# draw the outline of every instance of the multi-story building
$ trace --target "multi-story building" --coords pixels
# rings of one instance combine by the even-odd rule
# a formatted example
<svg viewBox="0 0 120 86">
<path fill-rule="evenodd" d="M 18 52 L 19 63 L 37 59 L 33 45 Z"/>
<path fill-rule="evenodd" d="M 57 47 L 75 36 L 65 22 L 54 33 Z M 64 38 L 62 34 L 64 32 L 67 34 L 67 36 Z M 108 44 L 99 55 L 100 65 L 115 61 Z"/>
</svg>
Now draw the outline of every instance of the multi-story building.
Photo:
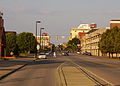
<svg viewBox="0 0 120 86">
<path fill-rule="evenodd" d="M 41 48 L 49 46 L 50 42 L 50 35 L 49 37 L 48 33 L 44 33 L 40 36 L 37 36 L 37 41 L 40 46 L 38 47 L 42 47 Z M 40 41 L 40 39 L 41 39 L 41 40 Z"/>
<path fill-rule="evenodd" d="M 116 26 L 119 28 L 120 28 L 120 20 L 111 20 L 110 23 L 110 27 L 111 29 Z"/>
<path fill-rule="evenodd" d="M 78 39 L 82 40 L 82 37 L 88 32 L 92 29 L 95 29 L 97 26 L 97 24 L 81 24 L 77 27 L 79 28 L 72 28 L 70 34 L 70 39 L 68 40 L 71 40 L 76 37 L 76 38 L 80 38 Z"/>
<path fill-rule="evenodd" d="M 2 15 L 3 15 L 0 11 L 0 57 L 4 56 L 5 54 L 6 41 L 5 36 L 4 24 L 4 20 L 2 19 Z"/>
<path fill-rule="evenodd" d="M 82 41 L 81 42 L 81 50 L 82 54 L 84 52 L 91 52 L 92 55 L 101 56 L 102 54 L 99 49 L 98 45 L 101 38 L 101 36 L 107 29 L 111 29 L 109 28 L 100 28 L 102 29 L 94 30 L 92 32 L 92 30 L 89 32 L 84 36 Z"/>
</svg>

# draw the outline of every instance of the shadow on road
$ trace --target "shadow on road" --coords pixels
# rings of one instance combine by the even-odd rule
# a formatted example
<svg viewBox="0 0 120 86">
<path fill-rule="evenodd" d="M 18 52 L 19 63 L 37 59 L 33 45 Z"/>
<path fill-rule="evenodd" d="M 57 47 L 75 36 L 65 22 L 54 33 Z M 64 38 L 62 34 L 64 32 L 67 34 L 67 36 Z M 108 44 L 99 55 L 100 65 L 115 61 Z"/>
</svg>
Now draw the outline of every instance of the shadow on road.
<svg viewBox="0 0 120 86">
<path fill-rule="evenodd" d="M 33 65 L 46 64 L 60 64 L 64 62 L 64 61 L 51 60 L 49 59 L 50 60 L 45 59 L 47 60 L 40 60 L 34 61 L 29 63 L 28 65 Z"/>
</svg>

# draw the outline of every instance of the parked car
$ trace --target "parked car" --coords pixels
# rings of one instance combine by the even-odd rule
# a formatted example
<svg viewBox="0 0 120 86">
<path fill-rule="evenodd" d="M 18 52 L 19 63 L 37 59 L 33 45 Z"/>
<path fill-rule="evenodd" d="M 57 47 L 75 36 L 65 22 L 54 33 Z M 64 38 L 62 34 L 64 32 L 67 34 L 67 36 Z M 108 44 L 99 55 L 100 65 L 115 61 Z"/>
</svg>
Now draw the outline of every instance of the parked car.
<svg viewBox="0 0 120 86">
<path fill-rule="evenodd" d="M 91 56 L 92 55 L 91 52 L 84 52 L 83 55 L 86 55 Z"/>
<path fill-rule="evenodd" d="M 37 55 L 37 59 L 46 59 L 47 58 L 45 53 L 40 53 Z"/>
<path fill-rule="evenodd" d="M 53 52 L 51 51 L 47 52 L 44 54 L 49 55 Z"/>
</svg>

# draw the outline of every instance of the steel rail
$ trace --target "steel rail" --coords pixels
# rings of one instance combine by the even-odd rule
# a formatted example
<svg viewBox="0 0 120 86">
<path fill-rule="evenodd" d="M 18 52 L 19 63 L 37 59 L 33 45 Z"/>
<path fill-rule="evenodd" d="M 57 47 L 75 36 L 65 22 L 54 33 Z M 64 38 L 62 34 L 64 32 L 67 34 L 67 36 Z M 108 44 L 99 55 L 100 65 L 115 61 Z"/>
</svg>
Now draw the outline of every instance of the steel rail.
<svg viewBox="0 0 120 86">
<path fill-rule="evenodd" d="M 90 80 L 94 81 L 97 85 L 98 86 L 112 86 L 110 85 L 106 82 L 104 81 L 106 84 L 101 83 L 100 81 L 101 79 L 100 79 L 96 76 L 95 76 L 84 69 L 76 63 L 72 61 L 70 62 L 72 63 L 76 66 L 73 66 L 84 73 L 83 74 L 87 76 Z M 97 80 L 98 78 L 99 80 Z M 96 78 L 97 78 L 97 79 L 96 80 Z M 103 81 L 104 80 L 102 80 L 102 81 Z"/>
<path fill-rule="evenodd" d="M 100 79 L 100 78 L 97 77 L 97 76 L 94 76 L 94 75 L 90 73 L 77 64 L 78 64 L 72 61 L 69 61 L 69 63 L 72 63 L 74 68 L 74 67 L 80 71 L 87 77 L 95 83 L 96 83 L 96 86 L 113 86 L 109 84 L 108 83 Z M 65 82 L 65 86 L 68 86 L 66 78 L 65 73 L 64 73 L 63 66 L 65 65 L 65 63 L 59 66 L 58 71 L 59 71 L 59 76 L 62 77 L 60 76 L 60 72 L 61 72 L 64 79 L 64 82 Z M 100 82 L 103 81 L 104 83 Z M 62 80 L 61 81 L 62 82 Z M 100 80 L 101 80 L 101 81 Z M 63 84 L 63 83 L 62 83 Z M 63 85 L 62 86 L 63 86 Z"/>
</svg>

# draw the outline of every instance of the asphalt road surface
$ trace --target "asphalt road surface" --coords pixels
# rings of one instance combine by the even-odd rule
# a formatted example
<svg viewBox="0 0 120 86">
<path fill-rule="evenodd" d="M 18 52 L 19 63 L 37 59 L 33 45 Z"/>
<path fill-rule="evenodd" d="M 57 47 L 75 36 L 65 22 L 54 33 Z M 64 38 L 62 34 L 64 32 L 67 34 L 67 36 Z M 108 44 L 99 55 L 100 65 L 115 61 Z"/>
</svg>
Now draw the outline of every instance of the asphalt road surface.
<svg viewBox="0 0 120 86">
<path fill-rule="evenodd" d="M 62 63 L 71 61 L 77 64 L 82 67 L 91 72 L 101 79 L 114 86 L 120 86 L 120 61 L 106 59 L 100 58 L 94 58 L 91 56 L 75 55 L 72 55 L 68 56 L 63 56 L 55 57 L 43 60 L 37 60 L 36 62 L 32 62 L 28 64 L 28 65 L 16 72 L 10 75 L 4 79 L 0 81 L 0 86 L 59 86 L 59 82 L 58 77 L 56 73 L 57 73 L 57 69 Z"/>
<path fill-rule="evenodd" d="M 120 86 L 120 59 L 119 61 L 111 59 L 105 59 L 98 57 L 100 58 L 96 57 L 98 58 L 94 58 L 91 56 L 85 56 L 81 55 L 77 56 L 79 55 L 73 55 L 75 56 L 71 56 L 70 59 L 82 67 L 86 69 L 91 72 L 99 78 L 114 86 Z"/>
<path fill-rule="evenodd" d="M 37 60 L 36 62 L 32 62 L 28 64 L 28 65 L 16 72 L 10 75 L 1 81 L 0 82 L 0 86 L 59 86 L 57 82 L 58 82 L 57 79 L 56 74 L 57 70 L 56 72 L 57 67 L 64 61 L 58 61 L 60 60 L 56 61 L 58 60 L 56 59 L 51 58 L 53 59 Z"/>
</svg>

